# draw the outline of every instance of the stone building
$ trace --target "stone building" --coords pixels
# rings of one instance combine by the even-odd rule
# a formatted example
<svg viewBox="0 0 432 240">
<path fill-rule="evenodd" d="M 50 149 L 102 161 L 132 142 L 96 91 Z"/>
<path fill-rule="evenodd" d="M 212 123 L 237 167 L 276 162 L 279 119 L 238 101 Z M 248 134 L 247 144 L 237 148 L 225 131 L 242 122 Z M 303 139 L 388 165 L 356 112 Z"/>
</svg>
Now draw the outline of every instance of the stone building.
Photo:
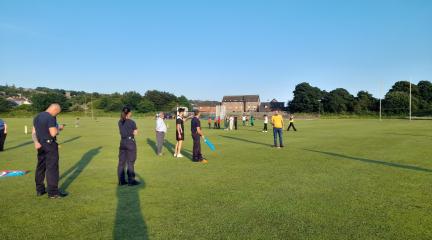
<svg viewBox="0 0 432 240">
<path fill-rule="evenodd" d="M 224 96 L 222 100 L 222 106 L 224 106 L 226 110 L 226 112 L 257 112 L 259 111 L 260 101 L 259 95 L 238 95 L 236 96 Z"/>
</svg>

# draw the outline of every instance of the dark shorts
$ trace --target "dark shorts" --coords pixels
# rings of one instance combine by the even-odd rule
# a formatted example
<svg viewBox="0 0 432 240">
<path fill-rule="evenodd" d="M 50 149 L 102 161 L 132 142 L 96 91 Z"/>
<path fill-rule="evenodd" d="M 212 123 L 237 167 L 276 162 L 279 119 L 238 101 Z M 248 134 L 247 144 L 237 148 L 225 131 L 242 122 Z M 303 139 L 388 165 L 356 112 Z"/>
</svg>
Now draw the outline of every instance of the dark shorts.
<svg viewBox="0 0 432 240">
<path fill-rule="evenodd" d="M 179 141 L 183 141 L 185 137 L 184 132 L 182 134 L 181 133 L 179 138 L 179 134 L 180 133 L 176 132 L 176 140 Z"/>
</svg>

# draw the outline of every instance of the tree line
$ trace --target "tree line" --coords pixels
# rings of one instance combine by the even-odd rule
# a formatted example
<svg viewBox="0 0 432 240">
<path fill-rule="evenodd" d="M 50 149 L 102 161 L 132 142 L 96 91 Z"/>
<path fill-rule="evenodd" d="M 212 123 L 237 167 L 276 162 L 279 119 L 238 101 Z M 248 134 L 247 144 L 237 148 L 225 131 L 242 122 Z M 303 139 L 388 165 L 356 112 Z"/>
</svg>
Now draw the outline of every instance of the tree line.
<svg viewBox="0 0 432 240">
<path fill-rule="evenodd" d="M 14 86 L 0 86 L 0 112 L 7 112 L 12 110 L 35 111 L 42 111 L 46 109 L 49 104 L 54 102 L 59 103 L 64 111 L 85 111 L 91 108 L 100 109 L 107 112 L 120 111 L 123 106 L 127 105 L 131 107 L 136 111 L 142 113 L 161 111 L 171 111 L 178 106 L 191 107 L 189 100 L 183 95 L 178 97 L 171 93 L 163 91 L 153 90 L 149 90 L 143 95 L 134 91 L 124 92 L 126 93 L 101 94 L 96 92 L 90 93 L 82 91 L 68 91 L 61 89 L 53 89 L 41 87 L 34 89 L 17 88 Z M 19 95 L 28 98 L 33 103 L 30 105 L 24 105 L 18 106 L 5 98 Z M 69 93 L 69 98 L 65 93 Z"/>
<path fill-rule="evenodd" d="M 338 88 L 329 92 L 310 85 L 309 83 L 304 82 L 299 84 L 295 87 L 293 100 L 288 102 L 288 110 L 292 112 L 317 113 L 334 113 L 341 114 L 345 113 L 366 114 L 377 113 L 379 110 L 379 100 L 366 91 L 359 91 L 356 96 L 352 95 L 345 88 Z M 408 114 L 409 110 L 409 105 L 410 81 L 398 81 L 391 87 L 382 100 L 382 109 L 383 113 L 391 115 L 399 115 Z M 411 84 L 412 104 L 412 111 L 419 115 L 432 115 L 432 82 L 423 79 L 416 84 Z"/>
</svg>

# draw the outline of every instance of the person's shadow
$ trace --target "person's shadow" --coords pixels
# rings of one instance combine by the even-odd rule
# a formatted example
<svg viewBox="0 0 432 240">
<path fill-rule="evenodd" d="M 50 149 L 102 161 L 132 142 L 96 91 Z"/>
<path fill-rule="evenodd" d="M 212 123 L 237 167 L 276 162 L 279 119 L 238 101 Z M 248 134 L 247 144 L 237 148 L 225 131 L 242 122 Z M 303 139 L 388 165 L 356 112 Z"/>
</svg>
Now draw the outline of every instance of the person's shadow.
<svg viewBox="0 0 432 240">
<path fill-rule="evenodd" d="M 87 166 L 94 157 L 98 154 L 99 154 L 102 147 L 98 147 L 93 149 L 92 149 L 85 153 L 82 157 L 82 158 L 66 171 L 61 175 L 60 180 L 66 177 L 67 177 L 62 184 L 60 188 L 64 191 L 69 187 Z"/>
<path fill-rule="evenodd" d="M 147 230 L 147 226 L 141 209 L 140 198 L 139 194 L 141 190 L 145 188 L 145 183 L 143 179 L 138 175 L 136 175 L 137 180 L 140 181 L 140 185 L 134 186 L 117 186 L 117 203 L 115 223 L 114 224 L 113 239 L 118 240 L 124 239 L 127 240 L 135 239 L 144 240 L 149 239 Z"/>
</svg>

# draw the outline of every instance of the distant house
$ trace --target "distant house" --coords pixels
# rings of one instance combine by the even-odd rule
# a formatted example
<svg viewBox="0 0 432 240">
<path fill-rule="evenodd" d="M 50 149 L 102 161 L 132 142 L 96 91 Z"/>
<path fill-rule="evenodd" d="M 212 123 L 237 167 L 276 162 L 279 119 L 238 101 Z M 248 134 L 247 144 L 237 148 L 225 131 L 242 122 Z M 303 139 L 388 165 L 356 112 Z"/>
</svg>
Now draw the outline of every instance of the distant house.
<svg viewBox="0 0 432 240">
<path fill-rule="evenodd" d="M 259 95 L 238 95 L 236 96 L 224 96 L 222 100 L 222 106 L 225 106 L 226 112 L 257 112 L 259 109 L 260 103 L 260 99 Z"/>
<path fill-rule="evenodd" d="M 275 99 L 271 100 L 273 101 L 267 102 L 262 102 L 260 105 L 259 111 L 262 112 L 269 112 L 277 110 L 284 110 L 285 108 L 285 103 L 283 102 L 279 102 Z"/>
<path fill-rule="evenodd" d="M 12 97 L 8 97 L 7 100 L 14 103 L 19 106 L 24 105 L 30 105 L 32 104 L 30 100 L 25 97 L 19 96 L 14 96 Z"/>
<path fill-rule="evenodd" d="M 194 109 L 198 109 L 200 112 L 205 113 L 216 113 L 216 106 L 220 105 L 220 102 L 214 101 L 196 101 L 192 104 Z"/>
</svg>

